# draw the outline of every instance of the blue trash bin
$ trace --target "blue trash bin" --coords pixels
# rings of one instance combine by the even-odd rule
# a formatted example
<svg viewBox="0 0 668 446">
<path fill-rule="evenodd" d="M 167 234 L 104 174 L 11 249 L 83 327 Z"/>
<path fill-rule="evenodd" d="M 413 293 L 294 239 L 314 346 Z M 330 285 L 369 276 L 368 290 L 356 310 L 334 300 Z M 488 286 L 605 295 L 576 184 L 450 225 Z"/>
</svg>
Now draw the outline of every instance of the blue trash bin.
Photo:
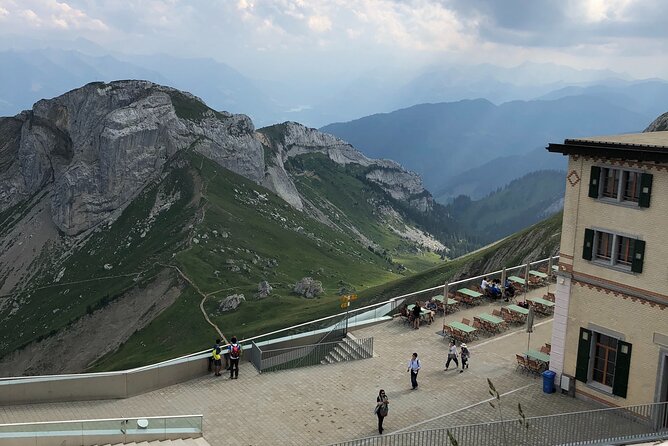
<svg viewBox="0 0 668 446">
<path fill-rule="evenodd" d="M 550 370 L 547 370 L 542 373 L 543 379 L 543 392 L 549 394 L 555 392 L 555 387 L 554 383 L 556 375 L 556 373 Z"/>
</svg>

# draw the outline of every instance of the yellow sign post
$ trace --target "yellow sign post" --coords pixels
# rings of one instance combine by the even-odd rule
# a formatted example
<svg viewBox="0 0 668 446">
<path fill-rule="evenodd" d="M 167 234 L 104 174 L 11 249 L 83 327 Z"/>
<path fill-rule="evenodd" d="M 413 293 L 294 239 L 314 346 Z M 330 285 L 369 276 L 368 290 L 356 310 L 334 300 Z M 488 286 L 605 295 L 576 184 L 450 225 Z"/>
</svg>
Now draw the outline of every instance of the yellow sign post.
<svg viewBox="0 0 668 446">
<path fill-rule="evenodd" d="M 340 297 L 340 302 L 341 302 L 340 306 L 342 309 L 346 309 L 346 325 L 345 332 L 347 335 L 348 327 L 348 316 L 349 308 L 351 301 L 353 301 L 357 299 L 357 295 L 355 294 L 347 294 L 349 295 L 344 295 Z"/>
</svg>

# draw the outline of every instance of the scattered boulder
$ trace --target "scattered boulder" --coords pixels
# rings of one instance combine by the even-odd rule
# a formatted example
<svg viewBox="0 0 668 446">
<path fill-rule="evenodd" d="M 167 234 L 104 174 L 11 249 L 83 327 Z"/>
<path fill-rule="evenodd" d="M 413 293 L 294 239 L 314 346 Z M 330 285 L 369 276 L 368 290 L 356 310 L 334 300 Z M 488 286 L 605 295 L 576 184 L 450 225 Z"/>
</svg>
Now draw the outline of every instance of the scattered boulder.
<svg viewBox="0 0 668 446">
<path fill-rule="evenodd" d="M 270 295 L 273 289 L 273 287 L 266 281 L 261 281 L 258 285 L 258 298 L 264 298 Z"/>
<path fill-rule="evenodd" d="M 228 296 L 222 300 L 219 306 L 219 311 L 224 312 L 235 310 L 241 303 L 241 302 L 246 300 L 244 294 L 234 294 L 229 296 Z"/>
<path fill-rule="evenodd" d="M 309 298 L 313 298 L 324 292 L 321 282 L 313 279 L 310 277 L 305 277 L 296 283 L 293 289 L 293 292 L 304 297 Z"/>
</svg>

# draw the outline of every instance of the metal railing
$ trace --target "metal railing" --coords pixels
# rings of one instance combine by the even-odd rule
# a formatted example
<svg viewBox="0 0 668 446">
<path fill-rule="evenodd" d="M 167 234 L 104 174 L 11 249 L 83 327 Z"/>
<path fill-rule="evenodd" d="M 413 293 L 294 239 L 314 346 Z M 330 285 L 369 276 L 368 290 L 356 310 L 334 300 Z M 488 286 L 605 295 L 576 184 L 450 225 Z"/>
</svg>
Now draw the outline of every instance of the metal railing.
<svg viewBox="0 0 668 446">
<path fill-rule="evenodd" d="M 187 380 L 206 373 L 206 365 L 201 367 L 193 365 L 202 364 L 211 357 L 211 349 L 201 351 L 157 363 L 121 371 L 55 375 L 6 377 L 0 379 L 0 404 L 46 401 L 102 399 L 115 398 L 123 398 Z M 446 287 L 451 291 L 472 283 L 478 283 L 485 276 L 494 277 L 501 276 L 503 269 L 453 282 L 397 296 L 383 302 L 372 304 L 349 311 L 345 314 L 337 314 L 245 339 L 240 342 L 245 346 L 255 343 L 256 345 L 269 344 L 278 340 L 285 341 L 303 338 L 309 334 L 330 332 L 335 325 L 347 323 L 348 328 L 382 319 L 396 312 L 403 303 L 417 300 L 425 300 L 436 294 L 444 295 Z M 93 394 L 89 391 L 84 395 L 74 397 L 72 389 L 60 395 L 56 389 L 68 380 L 94 379 L 98 388 L 110 390 Z M 3 393 L 8 394 L 5 389 L 20 386 L 32 386 L 39 382 L 43 387 L 51 382 L 48 391 L 43 391 L 41 395 L 52 395 L 48 398 L 38 398 L 30 397 L 29 402 L 18 397 L 12 399 L 2 398 Z M 123 391 L 131 386 L 115 382 L 122 379 L 128 383 L 134 382 L 133 377 L 138 374 L 154 373 L 155 382 L 143 387 L 136 387 L 133 392 Z M 178 377 L 168 381 L 161 381 L 159 377 L 165 375 L 164 368 L 182 368 L 190 366 L 190 373 L 179 372 Z M 557 264 L 559 256 L 530 262 L 530 267 L 539 269 L 549 263 Z M 526 265 L 506 268 L 507 275 L 521 271 Z M 21 389 L 13 393 L 20 396 L 25 392 Z M 114 390 L 117 383 L 120 390 Z"/>
<path fill-rule="evenodd" d="M 516 419 L 477 424 L 384 435 L 354 440 L 336 444 L 336 446 L 379 446 L 402 445 L 434 446 L 449 445 L 469 446 L 506 445 L 510 446 L 523 445 L 539 445 L 543 446 L 613 444 L 631 441 L 650 441 L 668 438 L 668 402 L 577 412 L 528 418 L 524 420 Z"/>
<path fill-rule="evenodd" d="M 202 437 L 202 415 L 184 415 L 178 416 L 77 420 L 25 423 L 0 424 L 0 445 L 33 444 L 48 444 L 50 439 L 54 440 L 49 444 L 62 444 L 86 446 L 96 444 L 192 438 Z"/>
<path fill-rule="evenodd" d="M 323 360 L 334 351 L 337 361 L 346 361 L 369 358 L 373 357 L 373 338 L 359 339 L 346 339 L 336 342 L 327 342 L 302 346 L 267 350 L 263 350 L 254 343 L 252 344 L 251 361 L 259 373 L 277 371 L 323 364 Z"/>
</svg>

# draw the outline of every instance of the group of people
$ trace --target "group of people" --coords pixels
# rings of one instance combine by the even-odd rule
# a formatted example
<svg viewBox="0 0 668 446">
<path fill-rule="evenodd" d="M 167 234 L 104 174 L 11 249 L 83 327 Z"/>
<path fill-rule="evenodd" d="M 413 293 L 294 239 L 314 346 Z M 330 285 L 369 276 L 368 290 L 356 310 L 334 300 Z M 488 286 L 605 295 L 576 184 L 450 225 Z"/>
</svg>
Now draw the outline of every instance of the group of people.
<svg viewBox="0 0 668 446">
<path fill-rule="evenodd" d="M 213 365 L 214 376 L 222 376 L 221 372 L 222 366 L 222 360 L 224 355 L 228 355 L 229 359 L 229 364 L 227 368 L 230 372 L 230 379 L 237 379 L 239 371 L 239 360 L 242 354 L 243 350 L 236 337 L 232 337 L 229 344 L 226 349 L 227 351 L 223 352 L 224 347 L 221 343 L 221 339 L 216 339 L 215 343 L 212 350 L 211 362 Z"/>
<path fill-rule="evenodd" d="M 448 351 L 447 359 L 445 365 L 445 370 L 448 370 L 452 361 L 455 365 L 455 369 L 459 369 L 459 359 L 461 359 L 461 368 L 459 373 L 463 373 L 464 369 L 468 369 L 468 364 L 471 354 L 466 344 L 462 343 L 459 347 L 459 352 L 455 340 L 451 340 Z M 385 390 L 381 389 L 377 397 L 376 406 L 373 412 L 377 415 L 378 421 L 378 430 L 379 434 L 383 434 L 383 420 L 388 415 L 389 403 Z M 421 369 L 421 363 L 418 357 L 418 353 L 414 352 L 411 357 L 408 363 L 407 372 L 410 372 L 411 385 L 413 390 L 418 389 L 418 384 L 417 380 L 418 374 Z"/>
<path fill-rule="evenodd" d="M 419 329 L 420 324 L 423 313 L 425 310 L 425 319 L 430 325 L 434 320 L 434 315 L 438 308 L 437 302 L 432 299 L 426 302 L 416 301 L 414 306 L 410 311 L 408 308 L 408 304 L 406 303 L 401 307 L 400 311 L 401 317 L 406 317 L 414 329 Z"/>
<path fill-rule="evenodd" d="M 491 281 L 485 276 L 482 280 L 480 287 L 485 295 L 494 299 L 504 297 L 504 300 L 507 302 L 515 296 L 515 289 L 512 283 L 506 278 L 502 289 L 501 284 L 501 279 L 496 278 Z"/>
</svg>

